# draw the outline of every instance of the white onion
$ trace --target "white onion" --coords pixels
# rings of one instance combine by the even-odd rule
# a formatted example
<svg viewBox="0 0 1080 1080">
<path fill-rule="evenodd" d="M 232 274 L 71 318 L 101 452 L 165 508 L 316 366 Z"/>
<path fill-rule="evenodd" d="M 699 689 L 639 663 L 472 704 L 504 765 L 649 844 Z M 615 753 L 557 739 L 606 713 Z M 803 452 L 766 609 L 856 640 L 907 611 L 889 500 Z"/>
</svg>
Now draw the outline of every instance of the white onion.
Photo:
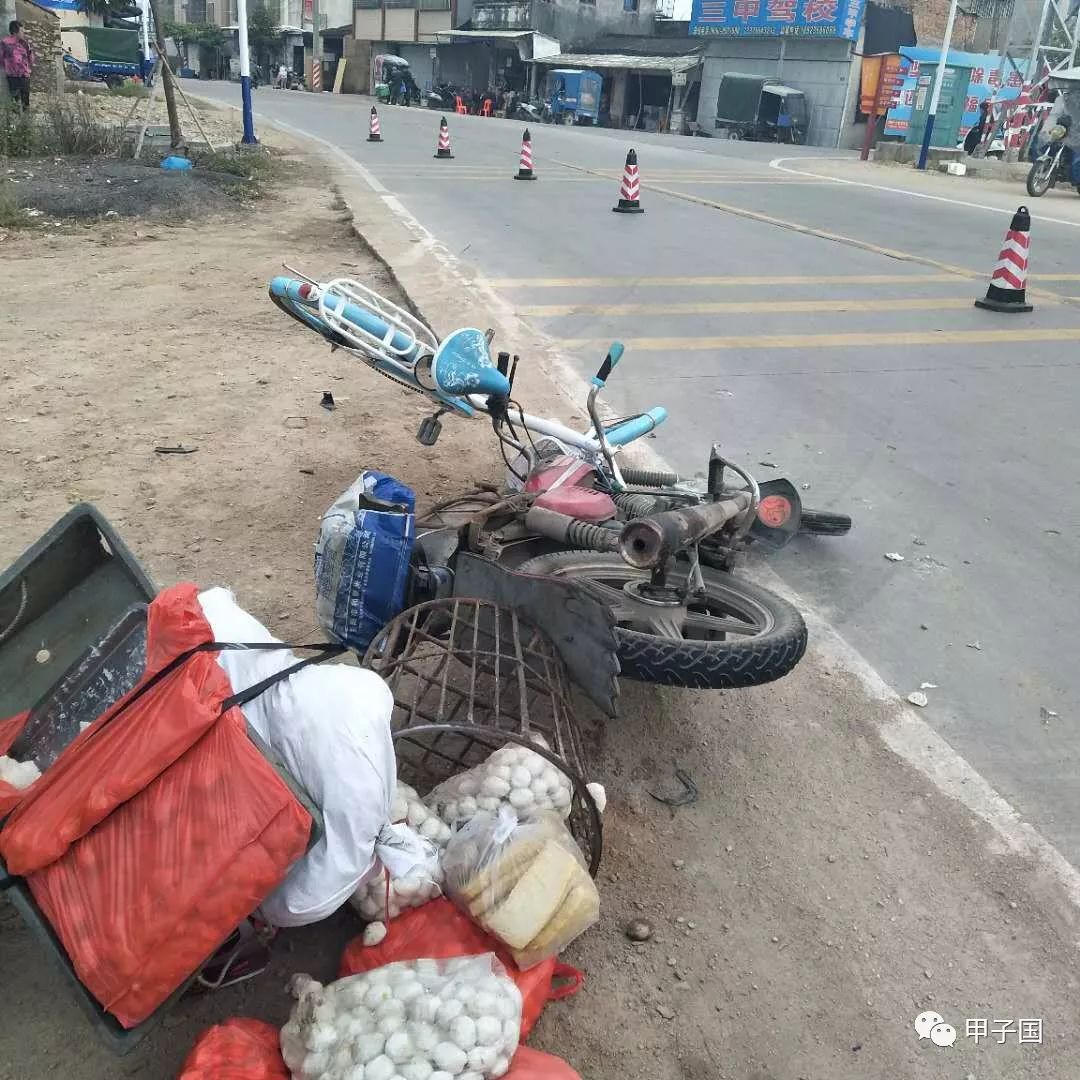
<svg viewBox="0 0 1080 1080">
<path fill-rule="evenodd" d="M 429 1080 L 454 1080 L 454 1077 L 450 1073 L 443 1070 L 436 1070 L 430 1074 Z"/>
<path fill-rule="evenodd" d="M 397 1015 L 392 1014 L 379 1018 L 376 1029 L 388 1038 L 400 1031 L 405 1027 L 405 1022 L 403 1018 Z"/>
<path fill-rule="evenodd" d="M 417 829 L 428 820 L 431 815 L 430 812 L 420 801 L 410 803 L 406 817 L 407 824 L 412 828 Z"/>
<path fill-rule="evenodd" d="M 476 798 L 469 796 L 464 796 L 459 800 L 457 810 L 457 818 L 466 820 L 475 816 L 477 809 L 477 802 Z"/>
<path fill-rule="evenodd" d="M 371 1033 L 359 1037 L 354 1040 L 354 1055 L 359 1062 L 366 1065 L 383 1053 L 385 1042 L 385 1036 L 381 1033 Z"/>
<path fill-rule="evenodd" d="M 391 1080 L 396 1071 L 395 1063 L 385 1055 L 381 1055 L 365 1065 L 365 1080 Z"/>
<path fill-rule="evenodd" d="M 361 1064 L 356 1064 L 342 1072 L 342 1080 L 365 1080 L 365 1067 Z"/>
<path fill-rule="evenodd" d="M 400 1019 L 404 1018 L 406 1011 L 406 1007 L 404 1003 L 396 997 L 392 997 L 380 1003 L 374 1011 L 376 1016 L 380 1019 L 387 1017 L 394 1017 Z M 392 989 L 392 992 L 396 994 L 400 993 L 400 987 Z"/>
<path fill-rule="evenodd" d="M 467 1052 L 475 1046 L 477 1041 L 477 1034 L 475 1021 L 469 1016 L 461 1015 L 453 1021 L 448 1030 L 450 1038 L 458 1047 Z"/>
<path fill-rule="evenodd" d="M 455 998 L 451 998 L 444 1001 L 439 1006 L 436 1014 L 435 1021 L 440 1027 L 445 1029 L 449 1027 L 454 1020 L 463 1013 L 465 1006 L 463 1002 Z"/>
<path fill-rule="evenodd" d="M 457 786 L 458 794 L 464 796 L 475 796 L 481 787 L 475 776 L 467 774 L 462 777 L 460 782 Z"/>
<path fill-rule="evenodd" d="M 488 1046 L 495 1046 L 503 1037 L 501 1018 L 491 1015 L 485 1015 L 476 1018 L 476 1027 L 477 1043 Z"/>
<path fill-rule="evenodd" d="M 465 1052 L 452 1042 L 440 1042 L 432 1052 L 432 1059 L 437 1067 L 453 1074 L 457 1074 L 463 1071 L 467 1063 L 467 1056 Z M 386 1080 L 390 1080 L 388 1075 Z"/>
<path fill-rule="evenodd" d="M 424 1022 L 413 1022 L 407 1026 L 413 1042 L 419 1052 L 429 1054 L 442 1039 L 439 1029 L 431 1024 Z"/>
<path fill-rule="evenodd" d="M 479 1045 L 474 1047 L 469 1051 L 467 1062 L 469 1068 L 481 1073 L 487 1072 L 499 1057 L 495 1046 Z"/>
<path fill-rule="evenodd" d="M 510 793 L 511 787 L 510 782 L 490 773 L 483 781 L 480 787 L 480 793 L 483 795 L 498 798 L 506 797 Z"/>
<path fill-rule="evenodd" d="M 520 1021 L 515 1018 L 510 1018 L 503 1021 L 503 1036 L 509 1046 L 516 1046 L 520 1034 Z"/>
<path fill-rule="evenodd" d="M 517 788 L 512 791 L 508 800 L 511 806 L 518 810 L 523 810 L 533 805 L 534 801 L 533 794 L 530 788 L 527 786 L 521 788 Z"/>
<path fill-rule="evenodd" d="M 433 1066 L 426 1060 L 418 1058 L 413 1061 L 404 1065 L 401 1069 L 401 1074 L 404 1080 L 430 1080 L 433 1074 Z"/>
<path fill-rule="evenodd" d="M 499 997 L 489 992 L 481 990 L 477 992 L 475 997 L 469 1006 L 469 1012 L 473 1017 L 490 1016 L 495 1015 L 498 1008 Z"/>
<path fill-rule="evenodd" d="M 305 1042 L 307 1049 L 313 1052 L 319 1052 L 327 1050 L 336 1043 L 338 1036 L 337 1029 L 332 1022 L 317 1022 L 309 1029 Z"/>
<path fill-rule="evenodd" d="M 500 804 L 500 798 L 492 796 L 481 796 L 476 800 L 478 809 L 487 812 L 493 813 L 498 811 Z"/>
<path fill-rule="evenodd" d="M 504 1056 L 498 1058 L 491 1068 L 490 1075 L 493 1078 L 499 1078 L 506 1074 L 509 1070 L 510 1062 L 508 1057 Z M 434 1080 L 434 1076 L 430 1080 Z"/>
<path fill-rule="evenodd" d="M 397 1064 L 402 1064 L 412 1059 L 414 1055 L 414 1046 L 412 1040 L 407 1032 L 403 1030 L 399 1030 L 388 1036 L 384 1050 L 385 1054 Z"/>
</svg>

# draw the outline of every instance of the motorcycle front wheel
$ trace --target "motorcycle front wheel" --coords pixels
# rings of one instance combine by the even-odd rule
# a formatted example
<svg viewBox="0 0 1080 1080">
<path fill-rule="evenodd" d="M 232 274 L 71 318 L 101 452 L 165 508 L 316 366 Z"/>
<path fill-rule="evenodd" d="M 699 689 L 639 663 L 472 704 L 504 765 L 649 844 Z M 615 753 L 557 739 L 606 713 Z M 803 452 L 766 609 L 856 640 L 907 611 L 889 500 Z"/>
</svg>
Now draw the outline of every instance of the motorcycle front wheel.
<svg viewBox="0 0 1080 1080">
<path fill-rule="evenodd" d="M 1051 161 L 1037 161 L 1032 166 L 1027 176 L 1026 187 L 1030 197 L 1041 197 L 1051 187 L 1055 164 Z"/>
<path fill-rule="evenodd" d="M 619 556 L 581 552 L 560 552 L 533 558 L 517 568 L 520 573 L 574 579 L 613 610 L 622 676 L 644 682 L 704 689 L 734 689 L 764 684 L 786 676 L 804 655 L 808 634 L 801 615 L 791 604 L 767 590 L 726 573 L 703 569 L 705 595 L 689 602 L 681 628 L 664 616 L 672 609 L 657 606 L 651 615 L 649 603 L 631 596 L 626 590 L 627 585 L 650 582 L 650 572 L 629 567 Z M 688 570 L 681 564 L 667 574 L 668 585 L 685 588 Z"/>
</svg>

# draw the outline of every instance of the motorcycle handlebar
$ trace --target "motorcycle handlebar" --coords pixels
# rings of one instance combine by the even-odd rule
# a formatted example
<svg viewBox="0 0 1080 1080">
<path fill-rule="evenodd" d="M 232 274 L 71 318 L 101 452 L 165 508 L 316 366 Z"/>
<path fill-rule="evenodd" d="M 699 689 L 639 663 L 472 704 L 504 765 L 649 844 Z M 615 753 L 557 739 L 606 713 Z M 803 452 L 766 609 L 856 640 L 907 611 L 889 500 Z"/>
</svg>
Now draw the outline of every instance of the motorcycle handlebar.
<svg viewBox="0 0 1080 1080">
<path fill-rule="evenodd" d="M 670 510 L 628 522 L 622 530 L 619 540 L 620 553 L 626 562 L 638 569 L 651 569 L 661 566 L 673 555 L 701 541 L 750 509 L 753 499 L 750 491 L 740 491 L 718 501 Z"/>
</svg>

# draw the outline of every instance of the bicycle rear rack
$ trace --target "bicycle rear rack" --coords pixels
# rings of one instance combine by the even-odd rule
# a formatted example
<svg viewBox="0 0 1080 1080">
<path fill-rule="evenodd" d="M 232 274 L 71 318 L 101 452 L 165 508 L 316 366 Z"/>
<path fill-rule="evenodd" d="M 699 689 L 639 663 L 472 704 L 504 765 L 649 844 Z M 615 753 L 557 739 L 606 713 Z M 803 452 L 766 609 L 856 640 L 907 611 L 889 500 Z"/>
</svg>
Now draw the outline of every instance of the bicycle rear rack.
<svg viewBox="0 0 1080 1080">
<path fill-rule="evenodd" d="M 399 372 L 407 381 L 424 383 L 422 378 L 418 379 L 418 365 L 431 358 L 440 344 L 431 329 L 410 313 L 354 279 L 337 278 L 320 287 L 319 314 L 326 324 L 352 345 Z M 344 310 L 348 303 L 370 313 L 388 329 L 381 336 L 348 317 Z"/>
</svg>

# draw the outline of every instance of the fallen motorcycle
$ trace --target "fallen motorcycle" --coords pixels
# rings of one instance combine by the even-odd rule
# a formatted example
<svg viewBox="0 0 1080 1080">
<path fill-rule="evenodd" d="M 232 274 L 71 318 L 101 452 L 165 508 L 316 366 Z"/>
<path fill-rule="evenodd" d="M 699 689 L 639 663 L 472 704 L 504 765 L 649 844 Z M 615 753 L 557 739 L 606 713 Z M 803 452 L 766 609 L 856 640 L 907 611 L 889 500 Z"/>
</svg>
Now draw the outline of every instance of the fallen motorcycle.
<svg viewBox="0 0 1080 1080">
<path fill-rule="evenodd" d="M 502 352 L 491 362 L 491 333 L 465 327 L 439 341 L 424 323 L 357 281 L 341 278 L 323 284 L 290 270 L 294 277 L 277 277 L 269 284 L 270 299 L 286 313 L 405 388 L 428 396 L 437 407 L 416 433 L 422 445 L 435 445 L 444 415 L 488 416 L 510 474 L 506 490 L 477 489 L 443 502 L 419 522 L 410 595 L 413 603 L 453 593 L 456 567 L 463 553 L 477 555 L 524 575 L 573 580 L 606 604 L 615 619 L 619 661 L 624 676 L 650 682 L 705 688 L 736 688 L 767 683 L 788 674 L 805 653 L 807 627 L 790 602 L 732 572 L 739 553 L 751 542 L 775 550 L 802 530 L 838 535 L 851 529 L 848 516 L 803 510 L 797 489 L 785 479 L 761 484 L 713 447 L 706 482 L 689 481 L 667 472 L 621 465 L 618 453 L 662 423 L 668 414 L 662 407 L 607 422 L 599 416 L 599 396 L 623 354 L 623 346 L 613 343 L 590 388 L 587 405 L 591 425 L 584 433 L 524 411 L 512 396 L 518 358 Z"/>
</svg>

